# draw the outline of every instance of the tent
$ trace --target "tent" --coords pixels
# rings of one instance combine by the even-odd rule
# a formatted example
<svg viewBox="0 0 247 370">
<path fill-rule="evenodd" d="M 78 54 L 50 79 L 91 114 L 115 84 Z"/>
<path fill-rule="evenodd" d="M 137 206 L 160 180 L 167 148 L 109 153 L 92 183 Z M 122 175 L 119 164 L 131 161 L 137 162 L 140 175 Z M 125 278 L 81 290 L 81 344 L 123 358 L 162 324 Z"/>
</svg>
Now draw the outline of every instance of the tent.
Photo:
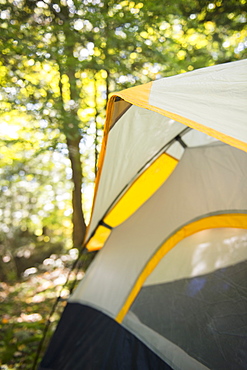
<svg viewBox="0 0 247 370">
<path fill-rule="evenodd" d="M 104 137 L 99 163 L 92 215 L 86 238 L 87 251 L 99 250 L 86 274 L 70 298 L 58 326 L 40 366 L 41 370 L 112 369 L 184 369 L 188 370 L 217 369 L 246 369 L 247 359 L 247 110 L 247 59 L 205 68 L 162 79 L 124 90 L 112 96 L 108 104 Z"/>
</svg>

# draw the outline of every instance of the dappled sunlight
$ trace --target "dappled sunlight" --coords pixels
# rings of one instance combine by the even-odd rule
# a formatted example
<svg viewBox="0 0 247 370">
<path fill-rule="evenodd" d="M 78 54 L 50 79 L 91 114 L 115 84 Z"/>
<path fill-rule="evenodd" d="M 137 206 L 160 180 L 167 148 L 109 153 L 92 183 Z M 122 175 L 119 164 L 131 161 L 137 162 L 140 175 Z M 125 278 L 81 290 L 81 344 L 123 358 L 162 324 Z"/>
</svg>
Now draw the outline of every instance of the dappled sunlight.
<svg viewBox="0 0 247 370">
<path fill-rule="evenodd" d="M 208 243 L 203 244 L 199 246 L 199 250 L 201 251 L 197 251 L 197 252 L 193 259 L 193 264 L 194 266 L 193 273 L 191 274 L 195 275 L 195 276 L 200 274 L 200 272 L 205 270 L 206 266 L 206 261 L 205 261 L 201 259 L 201 254 L 203 253 L 203 249 L 204 249 L 210 246 L 210 244 Z"/>
<path fill-rule="evenodd" d="M 246 260 L 247 252 L 247 231 L 244 229 L 228 228 L 218 228 L 205 230 L 198 232 L 180 241 L 174 248 L 169 251 L 159 263 L 153 272 L 149 276 L 145 282 L 145 286 L 162 283 L 180 280 L 180 279 L 198 277 L 212 272 L 216 270 L 230 266 Z"/>
<path fill-rule="evenodd" d="M 222 239 L 222 232 L 220 229 L 217 231 L 207 230 L 200 232 L 198 236 L 209 240 L 213 237 L 214 240 L 208 241 L 210 242 L 199 243 L 194 251 L 191 262 L 192 268 L 191 276 L 197 276 L 205 273 L 206 272 L 221 268 L 226 266 L 231 265 L 240 261 L 246 256 L 247 240 L 247 233 L 232 229 L 225 229 L 223 235 L 226 235 Z M 232 235 L 230 234 L 237 232 L 237 235 Z"/>
<path fill-rule="evenodd" d="M 211 246 L 211 243 L 207 243 L 209 242 L 205 243 L 202 243 L 198 245 L 192 257 L 192 265 L 193 267 L 192 272 L 192 276 L 196 276 L 200 275 L 203 271 L 205 271 L 207 266 L 207 262 L 203 257 L 206 252 L 207 254 L 207 252 Z"/>
<path fill-rule="evenodd" d="M 29 314 L 21 313 L 21 315 L 15 320 L 18 322 L 33 322 L 40 321 L 42 320 L 42 316 L 38 313 Z"/>
<path fill-rule="evenodd" d="M 1 308 L 5 307 L 6 312 L 2 312 L 1 323 L 6 324 L 18 322 L 19 323 L 42 321 L 46 320 L 52 305 L 49 301 L 53 301 L 60 297 L 66 302 L 70 294 L 70 285 L 82 279 L 84 275 L 84 271 L 71 271 L 71 267 L 78 256 L 78 250 L 72 249 L 65 254 L 61 256 L 54 254 L 44 260 L 42 264 L 38 268 L 34 266 L 26 269 L 23 273 L 22 281 L 17 282 L 13 285 L 7 282 L 0 282 L 0 298 Z"/>
<path fill-rule="evenodd" d="M 52 255 L 49 260 L 54 262 L 48 265 L 43 264 L 44 273 L 38 272 L 37 268 L 32 267 L 25 270 L 23 276 L 23 281 L 17 283 L 13 285 L 4 282 L 0 282 L 0 365 L 1 369 L 18 369 L 12 365 L 4 367 L 2 361 L 7 361 L 15 366 L 19 358 L 25 359 L 32 358 L 36 352 L 44 329 L 48 319 L 50 323 L 47 340 L 48 342 L 56 326 L 70 294 L 70 285 L 82 279 L 84 275 L 83 270 L 77 274 L 73 271 L 67 279 L 71 268 L 67 267 L 74 261 L 78 254 L 72 249 L 70 254 L 64 256 L 63 260 L 58 256 Z M 51 310 L 54 304 L 60 295 L 55 312 L 50 316 Z M 60 260 L 59 267 L 56 266 L 56 262 Z M 68 283 L 65 287 L 64 285 L 68 278 Z M 65 268 L 64 264 L 68 265 Z"/>
</svg>

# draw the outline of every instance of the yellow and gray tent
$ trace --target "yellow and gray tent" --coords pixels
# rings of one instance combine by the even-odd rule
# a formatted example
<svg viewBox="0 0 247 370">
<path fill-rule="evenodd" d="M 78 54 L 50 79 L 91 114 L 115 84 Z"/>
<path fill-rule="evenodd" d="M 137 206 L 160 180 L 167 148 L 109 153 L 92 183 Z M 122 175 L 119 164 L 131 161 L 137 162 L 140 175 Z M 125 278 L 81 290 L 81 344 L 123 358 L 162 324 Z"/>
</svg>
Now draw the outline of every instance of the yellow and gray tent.
<svg viewBox="0 0 247 370">
<path fill-rule="evenodd" d="M 86 244 L 88 251 L 100 250 L 85 276 L 71 297 L 41 365 L 41 369 L 140 369 L 184 369 L 188 370 L 215 369 L 246 369 L 247 359 L 247 126 L 247 59 L 205 68 L 159 80 L 143 85 L 124 90 L 111 97 L 108 105 L 104 137 L 99 163 L 91 221 L 87 231 Z"/>
</svg>

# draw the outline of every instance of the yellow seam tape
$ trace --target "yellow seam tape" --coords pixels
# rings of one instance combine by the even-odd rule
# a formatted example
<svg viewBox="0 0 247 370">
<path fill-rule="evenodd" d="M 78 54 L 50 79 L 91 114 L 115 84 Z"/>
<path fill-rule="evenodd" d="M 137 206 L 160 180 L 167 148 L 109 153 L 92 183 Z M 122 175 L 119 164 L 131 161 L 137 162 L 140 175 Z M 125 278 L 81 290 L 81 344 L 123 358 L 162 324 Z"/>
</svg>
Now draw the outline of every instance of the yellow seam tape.
<svg viewBox="0 0 247 370">
<path fill-rule="evenodd" d="M 223 215 L 216 215 L 201 219 L 184 226 L 169 238 L 157 251 L 149 261 L 137 280 L 127 299 L 118 314 L 115 319 L 118 323 L 122 322 L 129 309 L 142 287 L 145 281 L 155 268 L 163 257 L 180 241 L 189 236 L 197 232 L 208 229 L 215 228 L 221 228 L 226 227 L 247 229 L 247 214 L 225 214 Z"/>
</svg>

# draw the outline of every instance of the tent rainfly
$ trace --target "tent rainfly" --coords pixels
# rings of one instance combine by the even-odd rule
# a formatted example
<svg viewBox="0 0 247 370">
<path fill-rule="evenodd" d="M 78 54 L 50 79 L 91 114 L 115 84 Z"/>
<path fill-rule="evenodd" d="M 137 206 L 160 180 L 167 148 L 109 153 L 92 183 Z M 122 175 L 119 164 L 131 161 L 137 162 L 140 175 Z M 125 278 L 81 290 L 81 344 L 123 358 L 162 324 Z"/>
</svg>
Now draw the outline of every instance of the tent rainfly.
<svg viewBox="0 0 247 370">
<path fill-rule="evenodd" d="M 90 251 L 100 250 L 80 284 L 70 298 L 58 326 L 40 366 L 41 370 L 175 369 L 195 370 L 214 369 L 246 369 L 247 359 L 247 118 L 247 59 L 205 68 L 166 78 L 124 90 L 112 96 L 108 104 L 104 138 L 99 163 L 92 215 L 86 238 L 86 248 Z"/>
</svg>

